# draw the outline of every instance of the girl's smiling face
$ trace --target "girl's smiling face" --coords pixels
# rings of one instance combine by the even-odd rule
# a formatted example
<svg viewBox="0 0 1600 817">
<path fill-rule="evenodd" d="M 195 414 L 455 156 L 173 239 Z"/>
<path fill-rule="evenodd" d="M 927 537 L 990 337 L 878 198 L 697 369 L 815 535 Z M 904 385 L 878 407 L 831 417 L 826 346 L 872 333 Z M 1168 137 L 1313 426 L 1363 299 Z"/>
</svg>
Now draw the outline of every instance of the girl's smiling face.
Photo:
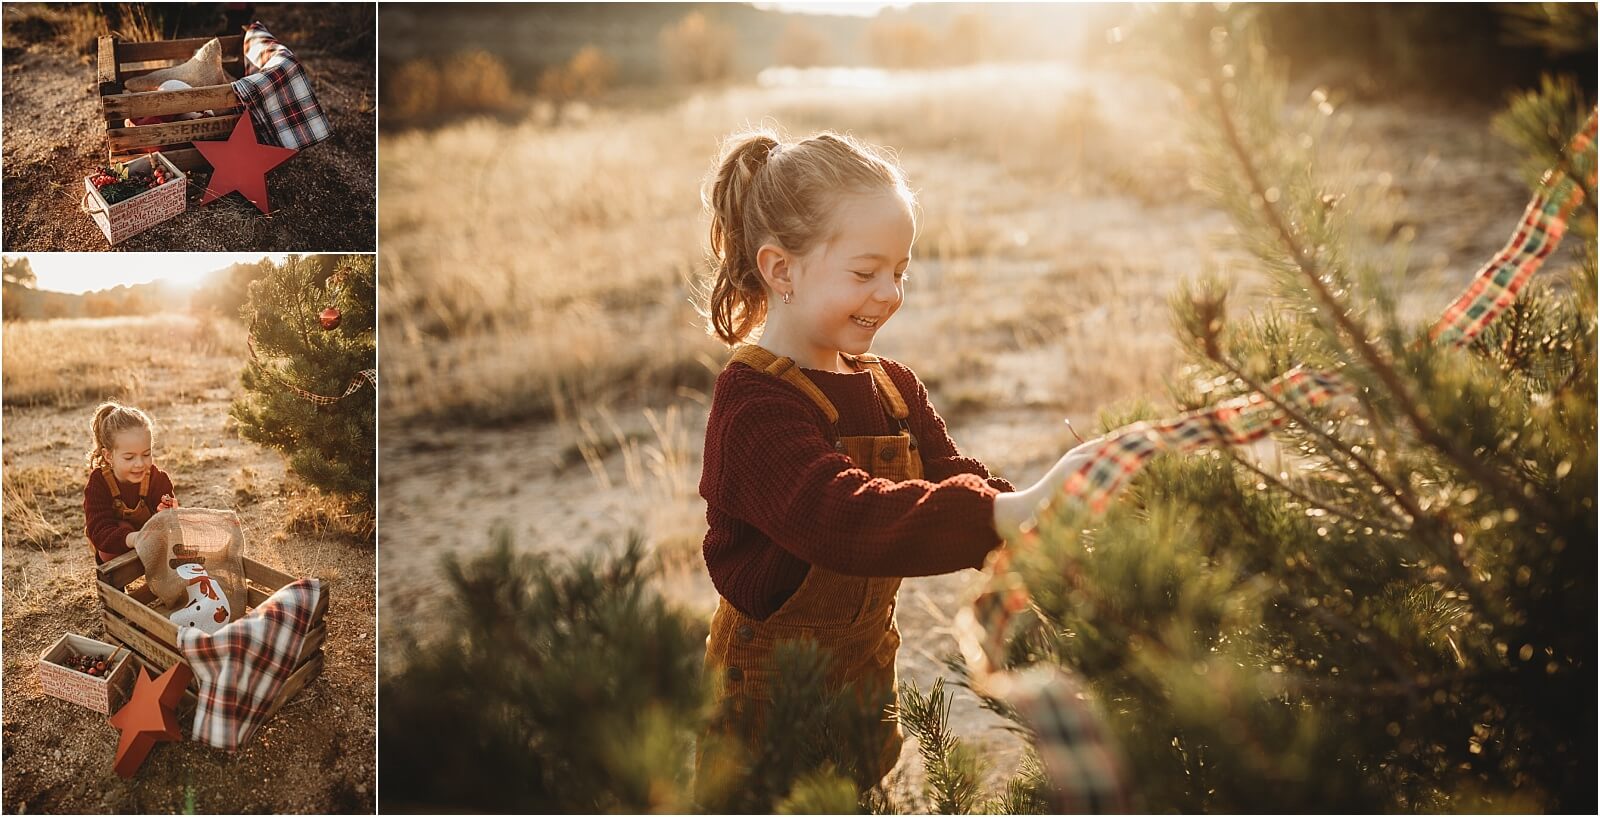
<svg viewBox="0 0 1600 817">
<path fill-rule="evenodd" d="M 820 245 L 799 261 L 791 302 L 776 307 L 792 313 L 808 344 L 816 353 L 815 361 L 836 360 L 836 351 L 856 355 L 867 353 L 876 334 L 903 303 L 905 279 L 916 229 L 907 203 L 899 195 L 887 194 L 843 196 L 835 214 L 836 232 L 833 239 Z"/>
<path fill-rule="evenodd" d="M 122 482 L 137 483 L 143 479 L 153 465 L 152 440 L 149 430 L 136 428 L 121 431 L 113 435 L 110 449 L 104 449 L 104 455 L 111 466 L 114 476 Z"/>
</svg>

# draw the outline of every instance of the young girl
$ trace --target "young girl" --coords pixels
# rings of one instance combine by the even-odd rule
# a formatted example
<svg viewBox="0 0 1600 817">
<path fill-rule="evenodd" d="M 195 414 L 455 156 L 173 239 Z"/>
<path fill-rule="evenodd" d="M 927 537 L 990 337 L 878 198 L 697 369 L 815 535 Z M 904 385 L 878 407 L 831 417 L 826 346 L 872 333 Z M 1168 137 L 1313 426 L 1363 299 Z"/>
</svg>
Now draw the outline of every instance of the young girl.
<svg viewBox="0 0 1600 817">
<path fill-rule="evenodd" d="M 107 401 L 98 407 L 91 423 L 92 447 L 87 457 L 89 471 L 84 493 L 85 531 L 95 552 L 97 563 L 102 563 L 128 551 L 127 535 L 142 528 L 154 513 L 179 506 L 170 478 L 156 466 L 152 455 L 153 425 L 149 417 L 139 409 Z"/>
<path fill-rule="evenodd" d="M 719 701 L 748 716 L 746 742 L 757 734 L 775 682 L 773 651 L 778 640 L 810 638 L 833 654 L 832 687 L 848 682 L 876 690 L 875 706 L 894 702 L 899 634 L 893 612 L 901 579 L 979 567 L 1002 540 L 1001 531 L 1013 532 L 1075 465 L 1071 452 L 1037 484 L 1020 493 L 977 460 L 961 456 L 917 375 L 898 362 L 868 354 L 875 336 L 902 305 L 915 230 L 914 200 L 900 168 L 881 152 L 847 137 L 825 132 L 791 144 L 766 131 L 738 134 L 727 142 L 709 191 L 713 266 L 706 309 L 710 332 L 737 350 L 716 383 L 707 429 L 700 492 L 709 504 L 704 556 L 719 597 L 704 662 L 717 683 Z M 883 746 L 875 769 L 863 770 L 875 783 L 894 767 L 904 736 L 892 719 L 879 727 Z"/>
</svg>

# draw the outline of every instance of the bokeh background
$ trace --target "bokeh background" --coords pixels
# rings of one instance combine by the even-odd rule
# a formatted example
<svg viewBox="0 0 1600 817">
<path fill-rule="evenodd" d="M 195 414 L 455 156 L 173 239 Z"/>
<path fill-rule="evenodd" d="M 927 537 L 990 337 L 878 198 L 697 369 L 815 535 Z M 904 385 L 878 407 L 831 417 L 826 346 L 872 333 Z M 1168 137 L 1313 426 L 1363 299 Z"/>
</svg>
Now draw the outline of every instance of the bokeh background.
<svg viewBox="0 0 1600 817">
<path fill-rule="evenodd" d="M 708 242 L 698 194 L 724 136 L 750 124 L 772 124 L 799 138 L 826 127 L 896 150 L 922 203 L 906 304 L 873 349 L 917 370 L 961 449 L 1019 485 L 1037 478 L 1073 441 L 1061 418 L 1087 433 L 1101 409 L 1143 399 L 1161 407 L 1177 361 L 1166 301 L 1182 279 L 1203 272 L 1235 273 L 1237 310 L 1264 297 L 1231 243 L 1230 221 L 1201 194 L 1167 42 L 1177 7 L 949 4 L 814 10 L 787 4 L 541 5 L 533 6 L 384 6 L 381 22 L 380 175 L 382 583 L 383 637 L 422 633 L 444 594 L 440 558 L 483 551 L 500 528 L 524 551 L 567 553 L 604 549 L 637 531 L 667 567 L 661 587 L 676 603 L 708 620 L 716 600 L 700 555 L 705 508 L 696 491 L 709 390 L 728 353 L 706 335 L 691 303 Z M 1263 42 L 1290 70 L 1289 106 L 1319 101 L 1342 134 L 1319 158 L 1360 192 L 1358 238 L 1371 252 L 1409 252 L 1404 307 L 1420 316 L 1437 312 L 1511 233 L 1528 195 L 1517 153 L 1488 127 L 1511 93 L 1549 74 L 1574 74 L 1594 98 L 1595 14 L 1593 5 L 1289 4 L 1255 9 Z M 948 626 L 976 572 L 906 581 L 901 595 L 901 676 L 927 688 L 954 647 Z M 1015 766 L 1016 739 L 964 692 L 956 696 L 954 728 L 992 762 L 996 781 Z M 903 760 L 894 785 L 907 802 L 917 802 L 919 764 Z M 385 651 L 383 676 L 401 671 L 399 651 Z"/>
</svg>

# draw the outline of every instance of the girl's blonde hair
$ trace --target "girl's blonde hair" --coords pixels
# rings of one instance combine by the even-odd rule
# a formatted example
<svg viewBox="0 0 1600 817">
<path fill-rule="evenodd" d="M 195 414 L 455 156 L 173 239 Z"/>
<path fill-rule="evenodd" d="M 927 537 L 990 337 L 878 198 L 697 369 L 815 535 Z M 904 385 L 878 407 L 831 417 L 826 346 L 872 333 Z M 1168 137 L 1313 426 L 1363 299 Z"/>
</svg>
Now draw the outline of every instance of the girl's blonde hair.
<svg viewBox="0 0 1600 817">
<path fill-rule="evenodd" d="M 154 423 L 141 409 L 108 401 L 101 404 L 94 413 L 91 423 L 91 434 L 94 445 L 87 457 L 88 467 L 94 471 L 109 465 L 109 461 L 103 452 L 110 449 L 116 434 L 130 429 L 145 429 L 154 439 Z"/>
<path fill-rule="evenodd" d="M 902 198 L 914 212 L 916 201 L 894 156 L 848 136 L 826 131 L 789 144 L 773 129 L 762 128 L 737 133 L 724 140 L 716 170 L 702 194 L 702 203 L 711 212 L 709 272 L 701 289 L 708 332 L 731 346 L 743 341 L 766 321 L 768 296 L 756 264 L 756 252 L 765 242 L 774 242 L 795 255 L 803 255 L 832 238 L 835 225 L 831 213 L 841 195 L 889 192 Z"/>
</svg>

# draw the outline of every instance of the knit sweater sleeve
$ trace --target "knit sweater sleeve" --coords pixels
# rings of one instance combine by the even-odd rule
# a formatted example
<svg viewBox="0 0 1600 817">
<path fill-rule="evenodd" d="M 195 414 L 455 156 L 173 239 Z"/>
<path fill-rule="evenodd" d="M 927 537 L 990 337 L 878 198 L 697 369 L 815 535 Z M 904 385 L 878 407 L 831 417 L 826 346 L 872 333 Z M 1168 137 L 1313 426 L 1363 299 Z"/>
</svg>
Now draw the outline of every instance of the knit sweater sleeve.
<svg viewBox="0 0 1600 817">
<path fill-rule="evenodd" d="M 703 484 L 708 501 L 757 528 L 778 545 L 806 562 L 846 575 L 900 577 L 935 575 L 981 566 L 987 553 L 1002 543 L 993 527 L 993 500 L 999 491 L 974 474 L 958 474 L 940 481 L 876 479 L 834 449 L 814 406 L 784 383 L 726 401 L 710 420 L 708 439 L 715 448 L 707 452 L 710 479 Z"/>
<path fill-rule="evenodd" d="M 1012 492 L 1016 490 L 1012 483 L 1000 477 L 992 475 L 981 461 L 962 455 L 948 433 L 946 424 L 931 404 L 929 394 L 924 384 L 911 369 L 895 361 L 883 359 L 885 369 L 904 395 L 909 395 L 907 400 L 913 432 L 917 435 L 922 452 L 925 478 L 936 481 L 947 479 L 957 474 L 971 474 L 979 477 L 998 492 Z"/>
<path fill-rule="evenodd" d="M 129 549 L 126 540 L 127 534 L 135 530 L 134 526 L 122 520 L 116 513 L 111 492 L 99 472 L 92 472 L 85 487 L 84 510 L 86 521 L 85 532 L 97 551 L 107 557 L 123 554 Z"/>
<path fill-rule="evenodd" d="M 171 493 L 176 499 L 176 492 L 169 475 L 165 472 L 152 466 L 151 482 L 147 500 L 152 511 L 156 510 L 160 503 L 163 496 Z"/>
</svg>

